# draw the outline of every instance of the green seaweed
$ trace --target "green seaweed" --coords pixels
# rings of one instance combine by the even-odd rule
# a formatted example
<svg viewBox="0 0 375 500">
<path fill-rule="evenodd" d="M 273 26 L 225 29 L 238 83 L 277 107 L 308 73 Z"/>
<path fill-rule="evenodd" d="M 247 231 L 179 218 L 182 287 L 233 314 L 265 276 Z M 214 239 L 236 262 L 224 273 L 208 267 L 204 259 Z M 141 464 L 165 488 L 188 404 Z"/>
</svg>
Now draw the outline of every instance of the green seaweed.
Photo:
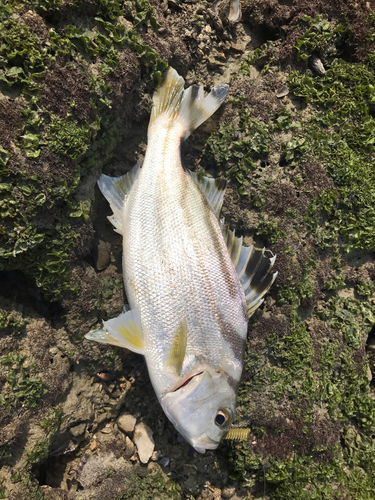
<svg viewBox="0 0 375 500">
<path fill-rule="evenodd" d="M 47 385 L 39 378 L 30 376 L 34 368 L 33 364 L 25 367 L 26 356 L 22 356 L 18 353 L 12 353 L 0 359 L 0 364 L 4 366 L 8 366 L 8 373 L 6 379 L 11 389 L 11 393 L 2 394 L 1 401 L 4 404 L 16 405 L 18 402 L 24 404 L 26 407 L 31 408 L 35 407 L 39 401 L 48 391 Z"/>
<path fill-rule="evenodd" d="M 30 463 L 38 463 L 47 458 L 49 453 L 49 449 L 52 443 L 54 437 L 56 433 L 59 429 L 62 422 L 63 412 L 61 408 L 56 408 L 51 411 L 49 415 L 45 417 L 41 420 L 40 425 L 45 432 L 45 436 L 39 439 L 31 451 L 27 452 L 28 459 Z"/>
<path fill-rule="evenodd" d="M 115 497 L 115 500 L 147 500 L 155 496 L 163 500 L 181 499 L 181 490 L 178 485 L 170 480 L 166 481 L 162 475 L 158 473 L 152 473 L 142 479 L 136 475 L 127 487 L 126 492 Z"/>
</svg>

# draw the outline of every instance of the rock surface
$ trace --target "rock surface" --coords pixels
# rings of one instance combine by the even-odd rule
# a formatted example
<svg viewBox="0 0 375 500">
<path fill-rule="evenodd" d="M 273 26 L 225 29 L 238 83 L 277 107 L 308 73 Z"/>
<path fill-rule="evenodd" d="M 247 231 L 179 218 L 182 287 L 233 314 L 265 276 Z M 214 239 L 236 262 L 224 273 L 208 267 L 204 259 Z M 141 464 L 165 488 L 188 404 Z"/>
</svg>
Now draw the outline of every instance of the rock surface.
<svg viewBox="0 0 375 500">
<path fill-rule="evenodd" d="M 215 498 L 220 496 L 240 500 L 264 497 L 286 500 L 367 498 L 375 488 L 374 452 L 375 404 L 373 378 L 375 359 L 375 242 L 374 87 L 375 44 L 372 2 L 301 0 L 241 0 L 242 19 L 237 23 L 227 22 L 228 2 L 184 1 L 21 0 L 0 2 L 0 498 L 13 500 L 48 499 L 81 500 Z M 169 64 L 184 77 L 187 85 L 203 84 L 207 92 L 212 86 L 230 83 L 230 93 L 224 105 L 181 146 L 183 165 L 229 182 L 221 214 L 248 246 L 264 247 L 276 254 L 277 281 L 250 322 L 236 424 L 252 431 L 244 441 L 223 442 L 217 450 L 200 455 L 184 442 L 162 412 L 150 383 L 143 358 L 128 351 L 83 340 L 84 334 L 120 313 L 127 302 L 122 284 L 122 239 L 109 224 L 110 208 L 96 186 L 99 175 L 122 176 L 145 154 L 152 94 Z M 124 434 L 117 419 L 126 413 L 153 429 L 152 437 L 144 430 L 146 468 L 139 458 L 128 421 Z"/>
</svg>

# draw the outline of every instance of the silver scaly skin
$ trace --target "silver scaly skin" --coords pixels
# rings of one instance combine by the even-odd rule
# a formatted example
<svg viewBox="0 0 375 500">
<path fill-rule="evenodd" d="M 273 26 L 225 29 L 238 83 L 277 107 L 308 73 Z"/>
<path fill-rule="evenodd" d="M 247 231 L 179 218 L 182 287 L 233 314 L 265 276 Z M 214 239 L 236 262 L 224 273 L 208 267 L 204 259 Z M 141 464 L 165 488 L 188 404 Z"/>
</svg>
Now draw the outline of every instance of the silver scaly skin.
<svg viewBox="0 0 375 500">
<path fill-rule="evenodd" d="M 180 142 L 219 107 L 228 92 L 228 86 L 217 87 L 205 98 L 202 88 L 192 87 L 183 91 L 184 80 L 170 68 L 163 84 L 154 95 L 154 105 L 148 132 L 148 145 L 142 168 L 138 164 L 130 174 L 116 180 L 102 175 L 98 185 L 109 201 L 114 213 L 111 220 L 117 231 L 123 234 L 123 268 L 125 288 L 131 310 L 104 324 L 104 328 L 86 335 L 90 339 L 122 346 L 144 354 L 152 384 L 163 410 L 179 432 L 200 452 L 217 447 L 233 421 L 238 385 L 241 377 L 244 346 L 246 340 L 248 317 L 262 301 L 262 297 L 276 277 L 270 273 L 274 260 L 263 256 L 264 252 L 242 247 L 240 242 L 218 219 L 226 185 L 225 181 L 197 177 L 183 169 L 180 156 Z M 251 286 L 255 279 L 257 286 Z"/>
</svg>

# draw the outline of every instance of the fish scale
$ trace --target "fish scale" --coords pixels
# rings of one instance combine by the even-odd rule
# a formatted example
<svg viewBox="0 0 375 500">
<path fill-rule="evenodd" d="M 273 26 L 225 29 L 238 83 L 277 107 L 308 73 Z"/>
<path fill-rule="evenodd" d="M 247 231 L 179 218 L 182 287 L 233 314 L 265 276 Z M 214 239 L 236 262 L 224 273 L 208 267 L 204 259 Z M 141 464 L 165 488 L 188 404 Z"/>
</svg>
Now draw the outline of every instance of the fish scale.
<svg viewBox="0 0 375 500">
<path fill-rule="evenodd" d="M 227 432 L 234 418 L 237 391 L 242 371 L 244 347 L 246 340 L 248 318 L 263 301 L 263 297 L 276 277 L 271 271 L 275 258 L 267 259 L 264 250 L 243 247 L 241 242 L 219 217 L 227 182 L 223 180 L 214 180 L 183 170 L 180 157 L 180 141 L 185 138 L 217 109 L 227 95 L 228 86 L 215 87 L 206 97 L 202 87 L 190 87 L 184 91 L 184 80 L 170 68 L 162 85 L 155 93 L 148 134 L 148 145 L 143 165 L 137 164 L 131 172 L 117 179 L 102 175 L 98 182 L 99 187 L 111 205 L 114 214 L 109 218 L 116 231 L 123 235 L 123 271 L 125 288 L 130 307 L 117 317 L 103 323 L 103 328 L 87 334 L 86 338 L 127 348 L 144 355 L 152 384 L 162 408 L 175 427 L 198 452 L 216 448 Z"/>
</svg>

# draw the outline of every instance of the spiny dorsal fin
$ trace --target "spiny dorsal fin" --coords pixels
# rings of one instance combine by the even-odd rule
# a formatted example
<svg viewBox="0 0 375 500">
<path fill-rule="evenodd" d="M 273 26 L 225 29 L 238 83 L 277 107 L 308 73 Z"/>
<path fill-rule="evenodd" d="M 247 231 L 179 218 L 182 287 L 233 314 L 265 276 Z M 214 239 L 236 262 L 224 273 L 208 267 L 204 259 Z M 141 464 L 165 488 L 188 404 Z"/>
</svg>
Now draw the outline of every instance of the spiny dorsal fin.
<svg viewBox="0 0 375 500">
<path fill-rule="evenodd" d="M 190 134 L 194 130 L 214 113 L 222 103 L 227 95 L 229 89 L 228 85 L 221 85 L 213 88 L 206 97 L 202 86 L 192 86 L 184 91 L 184 80 L 174 69 L 169 68 L 163 81 L 159 88 L 155 92 L 153 98 L 153 106 L 149 126 L 149 131 L 157 119 L 163 115 L 167 119 L 178 122 L 181 126 L 181 135 L 185 140 Z"/>
<path fill-rule="evenodd" d="M 126 312 L 122 312 L 119 316 L 103 322 L 103 328 L 90 332 L 85 335 L 86 339 L 109 344 L 125 348 L 140 354 L 144 354 L 144 347 L 143 336 L 139 312 L 136 310 L 129 310 Z"/>
<path fill-rule="evenodd" d="M 220 219 L 220 224 L 225 241 L 230 255 L 245 293 L 248 316 L 250 317 L 255 311 L 264 301 L 263 297 L 272 285 L 278 273 L 271 273 L 276 257 L 271 252 L 265 249 L 257 249 L 252 246 L 248 247 L 242 246 L 242 238 L 235 237 L 235 231 L 231 231 L 225 223 L 224 219 Z M 265 254 L 268 252 L 273 256 L 268 258 Z"/>
<path fill-rule="evenodd" d="M 141 163 L 139 160 L 136 165 L 126 174 L 120 177 L 111 177 L 104 174 L 103 173 L 97 182 L 100 190 L 107 200 L 108 201 L 113 212 L 112 216 L 107 217 L 114 227 L 116 232 L 122 235 L 122 211 L 128 195 L 133 184 L 141 167 Z"/>
<path fill-rule="evenodd" d="M 172 345 L 165 359 L 164 366 L 170 369 L 175 375 L 180 376 L 186 352 L 187 342 L 187 326 L 186 319 L 183 319 L 180 323 L 175 333 Z"/>
<path fill-rule="evenodd" d="M 228 181 L 225 179 L 220 178 L 218 179 L 209 178 L 207 177 L 188 170 L 191 177 L 206 197 L 210 205 L 212 210 L 219 219 L 219 217 L 222 206 Z"/>
</svg>

